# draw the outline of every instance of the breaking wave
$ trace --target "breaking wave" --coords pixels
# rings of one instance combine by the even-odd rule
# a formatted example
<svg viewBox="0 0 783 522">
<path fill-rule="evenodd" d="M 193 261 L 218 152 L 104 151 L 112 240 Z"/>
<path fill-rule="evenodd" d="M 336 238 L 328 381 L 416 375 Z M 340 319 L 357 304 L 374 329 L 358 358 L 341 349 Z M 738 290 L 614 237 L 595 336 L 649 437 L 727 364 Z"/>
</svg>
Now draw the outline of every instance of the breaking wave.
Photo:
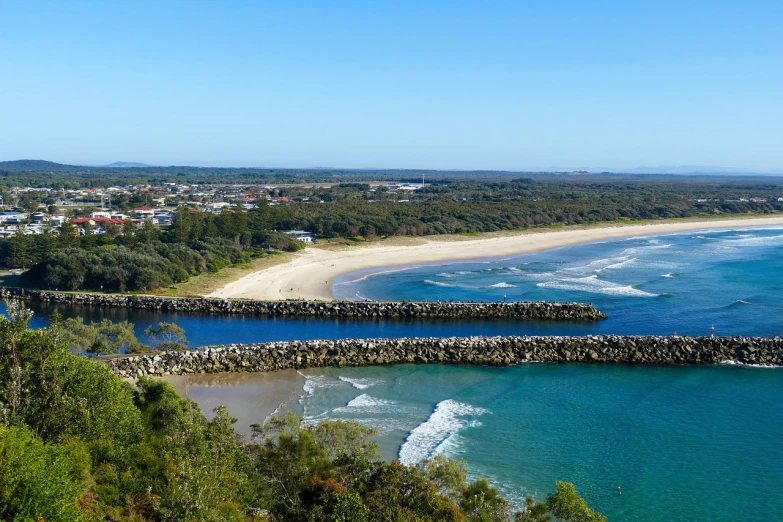
<svg viewBox="0 0 783 522">
<path fill-rule="evenodd" d="M 332 412 L 339 413 L 343 413 L 366 414 L 370 413 L 375 414 L 397 410 L 397 403 L 394 401 L 376 398 L 366 394 L 362 394 L 348 402 L 344 407 L 335 408 Z"/>
<path fill-rule="evenodd" d="M 362 390 L 383 382 L 383 381 L 377 379 L 365 378 L 350 378 L 342 376 L 338 376 L 339 380 L 347 383 L 357 389 Z"/>
<path fill-rule="evenodd" d="M 470 425 L 473 420 L 468 417 L 473 417 L 488 413 L 485 409 L 447 399 L 437 404 L 433 412 L 425 422 L 417 426 L 412 430 L 399 450 L 399 459 L 402 464 L 411 465 L 426 459 L 435 454 L 445 441 Z"/>
<path fill-rule="evenodd" d="M 553 281 L 538 283 L 537 286 L 543 288 L 548 288 L 572 291 L 577 291 L 608 295 L 643 297 L 657 297 L 658 295 L 635 288 L 629 285 L 622 285 L 598 279 L 598 275 L 593 275 L 581 278 L 566 278 Z"/>
</svg>

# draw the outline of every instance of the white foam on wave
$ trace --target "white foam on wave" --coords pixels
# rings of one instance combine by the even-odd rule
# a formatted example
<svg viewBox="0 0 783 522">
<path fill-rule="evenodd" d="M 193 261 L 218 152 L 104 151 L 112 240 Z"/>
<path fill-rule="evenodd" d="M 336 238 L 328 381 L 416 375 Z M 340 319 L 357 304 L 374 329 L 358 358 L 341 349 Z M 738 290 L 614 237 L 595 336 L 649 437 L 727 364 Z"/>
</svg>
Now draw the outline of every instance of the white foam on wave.
<svg viewBox="0 0 783 522">
<path fill-rule="evenodd" d="M 667 243 L 663 244 L 653 244 L 638 246 L 630 247 L 623 250 L 620 254 L 621 257 L 629 257 L 634 256 L 643 255 L 648 252 L 671 248 L 675 245 L 672 243 Z"/>
<path fill-rule="evenodd" d="M 562 268 L 554 272 L 552 279 L 558 279 L 563 276 L 570 277 L 600 273 L 609 270 L 619 270 L 631 267 L 639 269 L 654 268 L 677 268 L 677 264 L 656 259 L 651 259 L 644 254 L 646 250 L 652 251 L 671 247 L 671 244 L 629 248 L 624 250 L 620 255 L 592 260 L 586 264 Z M 552 274 L 551 272 L 540 275 Z"/>
<path fill-rule="evenodd" d="M 347 285 L 359 282 L 364 281 L 370 278 L 386 274 L 401 272 L 411 270 L 417 268 L 421 268 L 417 265 L 413 265 L 400 268 L 396 268 L 392 269 L 367 273 L 361 276 L 356 278 L 343 281 L 334 284 L 334 286 L 338 286 Z"/>
<path fill-rule="evenodd" d="M 433 412 L 425 422 L 415 427 L 409 434 L 399 451 L 399 459 L 401 463 L 408 465 L 415 464 L 432 456 L 445 441 L 465 428 L 470 425 L 471 420 L 462 417 L 476 416 L 488 413 L 485 409 L 447 399 L 437 404 Z"/>
<path fill-rule="evenodd" d="M 460 432 L 455 432 L 440 443 L 433 452 L 433 456 L 441 453 L 452 454 L 458 451 L 462 442 L 462 437 L 460 436 Z M 477 420 L 472 420 L 466 425 L 469 427 L 478 427 L 483 426 L 481 422 Z"/>
<path fill-rule="evenodd" d="M 309 375 L 305 374 L 300 371 L 297 371 L 298 374 L 305 378 L 305 382 L 303 385 L 303 390 L 306 394 L 298 401 L 301 403 L 305 396 L 312 396 L 317 389 L 334 387 L 340 384 L 338 381 L 324 375 Z"/>
<path fill-rule="evenodd" d="M 496 284 L 490 285 L 491 288 L 512 288 L 515 286 L 506 282 L 501 282 Z"/>
<path fill-rule="evenodd" d="M 733 366 L 737 366 L 753 368 L 771 368 L 778 369 L 783 367 L 771 364 L 750 364 L 744 363 L 736 360 L 732 360 L 723 360 L 720 364 Z"/>
<path fill-rule="evenodd" d="M 380 413 L 384 413 L 397 410 L 397 402 L 373 397 L 367 394 L 362 394 L 348 402 L 346 406 L 336 408 L 332 411 L 336 413 L 366 414 L 370 413 L 375 414 Z"/>
<path fill-rule="evenodd" d="M 674 278 L 675 276 L 675 274 L 671 273 L 666 273 L 668 274 L 664 274 L 660 277 L 670 278 Z"/>
<path fill-rule="evenodd" d="M 425 278 L 424 282 L 435 286 L 446 287 L 458 287 L 459 285 L 450 284 L 438 281 L 433 281 Z"/>
<path fill-rule="evenodd" d="M 584 265 L 567 267 L 559 269 L 556 273 L 570 273 L 585 274 L 600 271 L 608 265 L 614 264 L 628 259 L 627 256 L 616 256 L 612 257 L 597 259 L 591 261 Z"/>
<path fill-rule="evenodd" d="M 519 274 L 519 277 L 529 280 L 538 281 L 545 281 L 553 279 L 558 277 L 559 271 L 556 272 L 550 271 L 548 272 L 526 272 Z"/>
<path fill-rule="evenodd" d="M 454 272 L 443 272 L 435 274 L 438 277 L 451 278 L 463 275 L 468 275 L 474 273 L 471 271 L 456 271 Z"/>
<path fill-rule="evenodd" d="M 508 270 L 514 272 L 521 272 L 521 269 L 520 269 L 516 267 L 509 267 Z"/>
<path fill-rule="evenodd" d="M 356 300 L 361 301 L 373 302 L 374 300 L 370 298 L 363 296 L 362 296 L 359 291 L 355 292 L 355 296 Z"/>
<path fill-rule="evenodd" d="M 440 281 L 436 281 L 425 279 L 424 283 L 432 285 L 442 287 L 455 288 L 472 289 L 477 288 L 469 285 L 461 284 L 448 283 Z"/>
<path fill-rule="evenodd" d="M 600 269 L 595 271 L 599 272 L 606 270 L 616 270 L 621 269 L 634 264 L 637 262 L 637 258 L 627 258 L 624 260 L 616 263 L 610 264 Z"/>
<path fill-rule="evenodd" d="M 347 383 L 357 389 L 362 390 L 381 383 L 384 381 L 378 379 L 364 378 L 350 378 L 342 376 L 338 376 L 339 380 Z"/>
<path fill-rule="evenodd" d="M 754 303 L 751 303 L 751 302 L 739 299 L 738 298 L 735 302 L 743 304 L 747 304 L 750 305 Z"/>
<path fill-rule="evenodd" d="M 639 297 L 657 297 L 657 294 L 655 294 L 641 290 L 629 285 L 621 285 L 607 281 L 598 279 L 598 275 L 594 275 L 581 278 L 565 278 L 547 282 L 538 283 L 537 287 L 574 291 L 578 291 L 609 295 Z"/>
<path fill-rule="evenodd" d="M 768 244 L 775 244 L 781 242 L 783 239 L 783 235 L 769 236 L 739 235 L 732 239 L 725 239 L 724 243 L 734 247 L 741 246 L 752 246 Z"/>
</svg>

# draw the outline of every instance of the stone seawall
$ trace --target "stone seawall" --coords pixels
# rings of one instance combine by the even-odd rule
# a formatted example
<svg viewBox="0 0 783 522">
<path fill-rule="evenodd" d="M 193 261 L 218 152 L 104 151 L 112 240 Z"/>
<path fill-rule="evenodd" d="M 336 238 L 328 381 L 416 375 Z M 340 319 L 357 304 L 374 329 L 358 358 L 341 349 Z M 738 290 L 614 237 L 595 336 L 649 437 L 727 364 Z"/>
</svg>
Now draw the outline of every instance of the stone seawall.
<svg viewBox="0 0 783 522">
<path fill-rule="evenodd" d="M 732 361 L 743 364 L 783 366 L 783 340 L 766 338 L 617 336 L 607 335 L 580 337 L 481 337 L 459 338 L 368 339 L 279 342 L 209 347 L 196 350 L 124 357 L 110 360 L 108 365 L 119 377 L 244 371 L 255 372 L 316 367 L 363 366 L 402 363 L 445 363 L 501 366 L 524 362 L 563 362 L 612 363 L 642 365 L 712 364 Z"/>
<path fill-rule="evenodd" d="M 173 312 L 184 312 L 284 316 L 336 317 L 357 318 L 409 318 L 498 319 L 502 318 L 548 320 L 605 320 L 605 315 L 590 305 L 579 303 L 527 302 L 501 302 L 487 303 L 465 302 L 412 302 L 314 301 L 292 300 L 284 301 L 229 300 L 201 298 L 184 298 L 132 295 L 71 293 L 15 288 L 0 288 L 0 298 L 68 305 L 114 307 Z"/>
</svg>

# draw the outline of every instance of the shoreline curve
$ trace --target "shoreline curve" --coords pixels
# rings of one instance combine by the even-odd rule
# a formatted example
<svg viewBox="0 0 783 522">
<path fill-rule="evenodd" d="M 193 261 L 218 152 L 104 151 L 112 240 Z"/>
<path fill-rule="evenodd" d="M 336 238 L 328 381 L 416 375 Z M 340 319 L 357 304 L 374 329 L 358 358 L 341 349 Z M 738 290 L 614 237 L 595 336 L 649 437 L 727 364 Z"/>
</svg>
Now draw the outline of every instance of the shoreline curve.
<svg viewBox="0 0 783 522">
<path fill-rule="evenodd" d="M 466 261 L 491 257 L 528 254 L 561 247 L 603 240 L 713 229 L 783 225 L 783 216 L 770 217 L 756 217 L 674 222 L 660 221 L 643 224 L 587 226 L 570 227 L 555 231 L 546 229 L 521 232 L 503 232 L 467 239 L 461 236 L 428 236 L 416 239 L 416 244 L 391 244 L 377 243 L 333 249 L 318 247 L 308 247 L 289 262 L 257 271 L 229 284 L 205 296 L 212 298 L 235 298 L 265 300 L 303 299 L 308 300 L 333 300 L 332 287 L 337 278 L 346 274 L 363 270 L 445 262 Z"/>
</svg>

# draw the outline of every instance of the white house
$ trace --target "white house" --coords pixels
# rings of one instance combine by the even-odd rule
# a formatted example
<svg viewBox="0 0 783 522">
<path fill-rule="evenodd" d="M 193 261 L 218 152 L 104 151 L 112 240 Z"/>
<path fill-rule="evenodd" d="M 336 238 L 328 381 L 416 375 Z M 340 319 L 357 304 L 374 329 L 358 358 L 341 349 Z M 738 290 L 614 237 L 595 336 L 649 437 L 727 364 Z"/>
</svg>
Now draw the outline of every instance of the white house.
<svg viewBox="0 0 783 522">
<path fill-rule="evenodd" d="M 134 213 L 136 217 L 141 218 L 151 217 L 155 214 L 155 210 L 152 208 L 147 206 L 137 207 L 137 208 L 133 209 L 133 213 Z"/>
<path fill-rule="evenodd" d="M 27 218 L 27 214 L 23 212 L 19 211 L 12 210 L 0 213 L 0 222 L 4 222 L 8 224 L 19 224 L 24 222 Z"/>
<path fill-rule="evenodd" d="M 217 202 L 215 203 L 211 203 L 203 206 L 204 210 L 215 213 L 220 213 L 223 209 L 233 206 L 229 203 L 223 202 Z"/>
<path fill-rule="evenodd" d="M 305 243 L 312 243 L 312 233 L 302 230 L 293 230 L 291 231 L 285 231 L 286 234 L 294 236 L 296 240 L 301 241 Z"/>
</svg>

